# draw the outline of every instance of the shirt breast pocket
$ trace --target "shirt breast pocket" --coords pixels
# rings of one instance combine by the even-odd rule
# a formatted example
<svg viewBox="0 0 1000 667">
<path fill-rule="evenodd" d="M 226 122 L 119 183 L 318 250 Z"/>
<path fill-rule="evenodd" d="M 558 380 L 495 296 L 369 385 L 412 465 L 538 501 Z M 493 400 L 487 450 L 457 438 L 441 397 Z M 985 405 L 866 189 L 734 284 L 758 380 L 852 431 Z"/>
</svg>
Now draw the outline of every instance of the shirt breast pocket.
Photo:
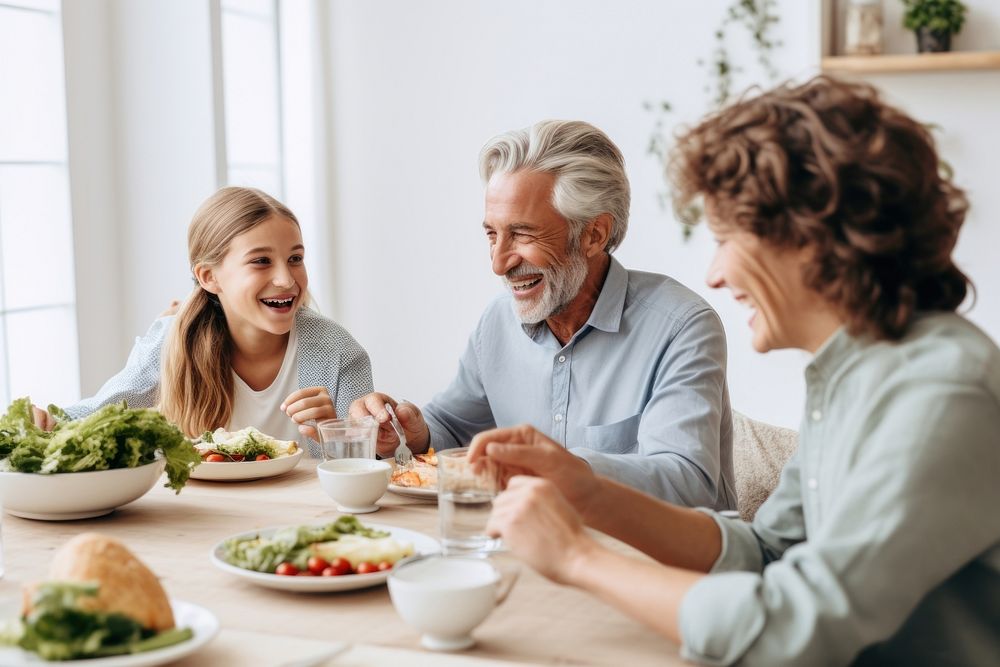
<svg viewBox="0 0 1000 667">
<path fill-rule="evenodd" d="M 585 446 L 596 451 L 615 454 L 632 452 L 637 448 L 638 440 L 638 431 L 641 413 L 611 424 L 590 426 L 585 428 Z"/>
</svg>

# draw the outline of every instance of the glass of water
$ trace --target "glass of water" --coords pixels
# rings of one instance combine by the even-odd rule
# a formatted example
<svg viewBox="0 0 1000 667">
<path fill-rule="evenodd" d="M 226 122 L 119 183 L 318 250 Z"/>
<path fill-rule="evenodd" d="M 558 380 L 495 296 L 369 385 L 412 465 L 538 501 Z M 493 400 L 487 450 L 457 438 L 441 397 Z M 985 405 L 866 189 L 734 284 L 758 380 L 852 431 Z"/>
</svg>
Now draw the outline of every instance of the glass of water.
<svg viewBox="0 0 1000 667">
<path fill-rule="evenodd" d="M 378 423 L 371 415 L 355 419 L 334 419 L 320 421 L 316 423 L 323 460 L 354 458 L 362 458 L 371 459 L 375 458 L 376 444 L 378 429 Z"/>
<path fill-rule="evenodd" d="M 443 550 L 446 555 L 457 554 L 486 553 L 503 549 L 499 539 L 489 537 L 486 532 L 486 525 L 491 512 L 493 499 L 501 490 L 499 470 L 487 460 L 481 473 L 475 473 L 468 459 L 469 448 L 446 449 L 438 452 L 438 500 L 441 538 Z"/>
</svg>

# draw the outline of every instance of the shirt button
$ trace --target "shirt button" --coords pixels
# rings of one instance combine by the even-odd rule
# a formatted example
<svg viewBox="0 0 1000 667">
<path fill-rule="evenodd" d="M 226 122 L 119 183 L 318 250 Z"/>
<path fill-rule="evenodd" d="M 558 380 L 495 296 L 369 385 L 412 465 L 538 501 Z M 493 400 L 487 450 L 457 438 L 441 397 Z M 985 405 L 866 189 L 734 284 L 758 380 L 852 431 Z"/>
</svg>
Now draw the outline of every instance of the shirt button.
<svg viewBox="0 0 1000 667">
<path fill-rule="evenodd" d="M 818 485 L 818 482 L 816 478 L 809 478 L 807 484 L 809 489 L 813 490 L 817 489 Z"/>
<path fill-rule="evenodd" d="M 823 415 L 821 411 L 817 409 L 814 409 L 811 414 L 811 418 L 812 420 L 817 422 L 821 420 Z"/>
<path fill-rule="evenodd" d="M 564 363 L 566 361 L 566 357 L 565 355 L 561 355 L 557 358 L 560 363 Z"/>
<path fill-rule="evenodd" d="M 561 422 L 563 418 L 564 417 L 560 414 L 556 414 L 553 419 L 557 422 Z"/>
</svg>

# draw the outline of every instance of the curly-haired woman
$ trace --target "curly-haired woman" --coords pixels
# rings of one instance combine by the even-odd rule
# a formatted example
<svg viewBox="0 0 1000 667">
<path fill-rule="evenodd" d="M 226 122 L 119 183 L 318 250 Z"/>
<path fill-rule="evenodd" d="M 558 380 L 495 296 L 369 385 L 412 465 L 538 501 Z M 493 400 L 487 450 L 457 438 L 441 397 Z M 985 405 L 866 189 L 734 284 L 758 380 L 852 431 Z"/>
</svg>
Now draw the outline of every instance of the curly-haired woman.
<svg viewBox="0 0 1000 667">
<path fill-rule="evenodd" d="M 712 287 L 725 287 L 751 310 L 754 349 L 798 348 L 812 352 L 799 449 L 752 523 L 673 506 L 596 476 L 559 445 L 527 427 L 482 433 L 473 443 L 473 459 L 488 457 L 520 473 L 496 500 L 490 526 L 517 555 L 552 579 L 589 590 L 682 644 L 684 657 L 712 664 L 997 664 L 1000 644 L 1000 349 L 956 311 L 971 285 L 950 257 L 967 208 L 964 193 L 939 175 L 937 154 L 925 127 L 881 100 L 872 88 L 820 77 L 798 86 L 784 86 L 719 111 L 679 138 L 671 174 L 682 202 L 700 195 L 718 248 L 707 278 Z M 640 562 L 608 550 L 581 529 L 585 524 L 624 540 L 660 562 Z"/>
</svg>

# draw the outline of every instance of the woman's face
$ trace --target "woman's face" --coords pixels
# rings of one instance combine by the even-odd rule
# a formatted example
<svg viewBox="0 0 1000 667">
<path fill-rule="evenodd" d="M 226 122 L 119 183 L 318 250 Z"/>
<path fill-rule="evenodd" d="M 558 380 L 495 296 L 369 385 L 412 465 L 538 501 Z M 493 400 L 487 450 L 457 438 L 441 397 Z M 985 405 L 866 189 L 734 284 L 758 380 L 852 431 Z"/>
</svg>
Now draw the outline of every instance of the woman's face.
<svg viewBox="0 0 1000 667">
<path fill-rule="evenodd" d="M 707 274 L 707 284 L 713 288 L 728 287 L 736 301 L 752 310 L 748 323 L 753 332 L 752 345 L 759 352 L 787 348 L 800 348 L 814 351 L 818 345 L 813 345 L 816 336 L 814 314 L 822 298 L 803 284 L 802 269 L 808 258 L 807 249 L 782 249 L 769 244 L 751 233 L 713 222 L 710 215 L 709 227 L 717 243 L 717 248 Z M 825 335 L 818 342 L 825 340 Z"/>
</svg>

